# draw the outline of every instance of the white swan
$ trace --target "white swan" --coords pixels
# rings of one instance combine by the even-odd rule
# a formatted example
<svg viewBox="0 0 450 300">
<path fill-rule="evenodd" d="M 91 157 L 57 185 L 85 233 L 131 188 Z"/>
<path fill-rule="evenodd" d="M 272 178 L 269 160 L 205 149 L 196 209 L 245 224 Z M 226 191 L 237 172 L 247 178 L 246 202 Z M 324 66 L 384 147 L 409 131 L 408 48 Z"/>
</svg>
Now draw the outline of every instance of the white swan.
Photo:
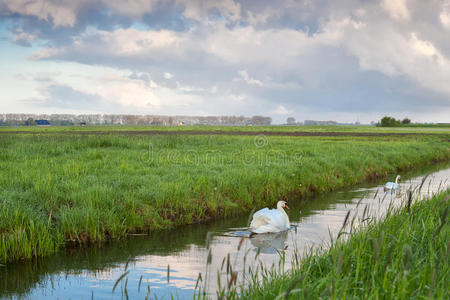
<svg viewBox="0 0 450 300">
<path fill-rule="evenodd" d="M 274 233 L 289 230 L 290 226 L 289 218 L 283 208 L 290 209 L 285 201 L 277 201 L 277 209 L 272 209 L 264 208 L 254 213 L 250 226 L 250 230 L 253 234 L 260 233 Z"/>
<path fill-rule="evenodd" d="M 395 180 L 395 184 L 394 182 L 387 182 L 385 186 L 384 185 L 384 189 L 385 193 L 386 191 L 390 191 L 397 190 L 399 187 L 398 181 L 399 181 L 401 177 L 399 176 L 401 175 L 397 175 Z"/>
</svg>

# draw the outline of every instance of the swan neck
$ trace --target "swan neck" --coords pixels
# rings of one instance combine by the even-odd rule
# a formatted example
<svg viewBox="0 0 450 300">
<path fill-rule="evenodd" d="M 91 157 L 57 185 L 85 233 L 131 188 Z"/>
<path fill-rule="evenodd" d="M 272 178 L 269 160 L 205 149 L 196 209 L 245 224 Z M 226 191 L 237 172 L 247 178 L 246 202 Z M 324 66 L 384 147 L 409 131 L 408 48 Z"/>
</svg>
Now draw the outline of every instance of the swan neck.
<svg viewBox="0 0 450 300">
<path fill-rule="evenodd" d="M 289 222 L 289 218 L 287 214 L 284 209 L 280 206 L 281 207 L 277 207 L 277 209 L 281 211 L 285 217 L 288 223 L 289 224 L 290 224 Z"/>
</svg>

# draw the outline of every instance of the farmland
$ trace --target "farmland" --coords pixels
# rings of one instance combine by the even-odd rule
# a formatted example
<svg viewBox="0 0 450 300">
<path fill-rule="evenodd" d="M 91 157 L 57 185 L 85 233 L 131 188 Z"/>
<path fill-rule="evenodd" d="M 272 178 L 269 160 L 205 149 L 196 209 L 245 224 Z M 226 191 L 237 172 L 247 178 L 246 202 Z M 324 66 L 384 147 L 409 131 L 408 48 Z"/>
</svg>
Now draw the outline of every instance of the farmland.
<svg viewBox="0 0 450 300">
<path fill-rule="evenodd" d="M 1 129 L 0 140 L 0 263 L 49 254 L 65 246 L 93 243 L 122 238 L 131 233 L 145 232 L 247 213 L 253 208 L 271 204 L 283 197 L 298 201 L 313 193 L 322 193 L 369 180 L 392 176 L 396 171 L 411 169 L 439 161 L 450 160 L 449 132 L 441 128 L 419 128 L 381 129 L 369 127 L 350 128 L 350 132 L 393 133 L 385 135 L 358 135 L 290 136 L 264 134 L 264 132 L 292 130 L 296 127 L 247 128 L 215 127 L 203 127 L 190 130 L 204 130 L 205 134 L 180 134 L 189 127 L 153 128 L 158 130 L 181 131 L 174 134 L 110 134 L 123 129 L 130 131 L 145 130 L 140 127 L 88 127 L 68 128 L 62 127 Z M 306 127 L 305 132 L 345 132 L 348 128 Z M 215 130 L 228 131 L 255 131 L 254 135 L 213 134 Z M 414 134 L 398 135 L 405 132 Z"/>
</svg>

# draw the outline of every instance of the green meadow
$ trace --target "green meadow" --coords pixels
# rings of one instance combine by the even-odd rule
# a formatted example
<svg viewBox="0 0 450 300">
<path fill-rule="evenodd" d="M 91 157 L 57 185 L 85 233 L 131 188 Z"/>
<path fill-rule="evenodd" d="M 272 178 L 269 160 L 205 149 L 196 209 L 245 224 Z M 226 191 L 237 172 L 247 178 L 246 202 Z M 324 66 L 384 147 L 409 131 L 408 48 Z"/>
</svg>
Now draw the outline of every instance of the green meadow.
<svg viewBox="0 0 450 300">
<path fill-rule="evenodd" d="M 403 133 L 450 134 L 450 125 L 446 124 L 439 125 L 437 124 L 422 125 L 416 124 L 412 124 L 407 126 L 394 127 L 358 126 L 344 125 L 324 126 L 314 125 L 304 126 L 292 125 L 248 126 L 227 126 L 205 125 L 166 126 L 124 125 L 109 125 L 87 126 L 51 126 L 47 127 L 33 126 L 20 126 L 16 127 L 0 126 L 0 132 L 6 132 L 15 131 L 35 133 L 62 132 L 88 132 L 97 131 L 109 133 L 113 132 L 130 131 L 166 131 L 173 132 L 196 131 L 202 131 L 209 132 L 213 131 L 236 132 L 329 132 L 343 132 L 366 133 Z"/>
<path fill-rule="evenodd" d="M 297 202 L 314 193 L 322 193 L 369 180 L 391 177 L 398 171 L 415 168 L 439 161 L 450 160 L 450 134 L 444 130 L 434 134 L 424 134 L 397 136 L 338 136 L 316 137 L 213 135 L 175 135 L 89 134 L 89 130 L 107 130 L 101 127 L 80 128 L 88 134 L 65 133 L 66 128 L 30 128 L 31 133 L 0 133 L 0 263 L 49 254 L 65 246 L 87 244 L 122 238 L 131 233 L 146 232 L 240 214 L 246 215 L 255 207 L 271 205 L 281 198 Z M 227 127 L 213 127 L 209 130 L 231 130 Z M 335 131 L 334 127 L 322 130 Z"/>
</svg>

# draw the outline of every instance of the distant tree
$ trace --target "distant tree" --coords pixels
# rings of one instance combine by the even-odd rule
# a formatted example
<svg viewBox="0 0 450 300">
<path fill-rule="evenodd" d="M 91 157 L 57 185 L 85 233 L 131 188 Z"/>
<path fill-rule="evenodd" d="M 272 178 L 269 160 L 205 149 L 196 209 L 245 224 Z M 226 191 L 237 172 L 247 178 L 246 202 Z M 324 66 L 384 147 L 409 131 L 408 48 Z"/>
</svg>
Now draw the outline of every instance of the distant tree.
<svg viewBox="0 0 450 300">
<path fill-rule="evenodd" d="M 256 115 L 251 118 L 251 123 L 254 125 L 270 125 L 272 121 L 273 120 L 269 117 L 267 117 Z"/>
<path fill-rule="evenodd" d="M 403 124 L 410 124 L 411 122 L 411 120 L 407 118 L 405 118 L 400 122 Z"/>
<path fill-rule="evenodd" d="M 288 125 L 295 125 L 296 123 L 296 119 L 292 117 L 288 117 L 286 121 Z"/>
<path fill-rule="evenodd" d="M 25 125 L 28 126 L 32 126 L 36 125 L 36 123 L 33 118 L 29 117 L 31 118 L 29 118 L 25 121 Z"/>
<path fill-rule="evenodd" d="M 400 121 L 399 121 L 392 117 L 386 116 L 381 119 L 380 124 L 383 127 L 394 127 L 400 124 Z"/>
</svg>

